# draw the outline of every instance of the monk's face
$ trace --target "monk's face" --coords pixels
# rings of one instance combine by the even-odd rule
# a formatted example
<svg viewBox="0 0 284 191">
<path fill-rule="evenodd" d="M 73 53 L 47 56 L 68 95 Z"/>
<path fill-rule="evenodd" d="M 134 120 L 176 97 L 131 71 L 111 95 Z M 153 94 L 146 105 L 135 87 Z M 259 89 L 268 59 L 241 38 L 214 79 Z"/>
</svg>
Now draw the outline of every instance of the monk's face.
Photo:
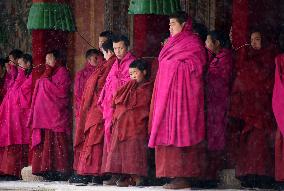
<svg viewBox="0 0 284 191">
<path fill-rule="evenodd" d="M 102 44 L 107 41 L 107 38 L 105 37 L 101 37 L 100 35 L 99 40 L 99 49 L 102 50 Z"/>
<path fill-rule="evenodd" d="M 18 63 L 18 59 L 16 59 L 11 55 L 9 55 L 9 64 L 13 65 L 17 65 Z"/>
<path fill-rule="evenodd" d="M 181 24 L 180 24 L 176 18 L 171 18 L 169 24 L 170 28 L 169 26 L 169 29 L 171 36 L 174 36 L 182 31 L 183 27 L 185 23 Z"/>
<path fill-rule="evenodd" d="M 52 67 L 56 66 L 55 65 L 55 61 L 56 62 L 55 58 L 53 54 L 47 54 L 46 57 L 46 64 Z"/>
<path fill-rule="evenodd" d="M 89 57 L 88 60 L 89 64 L 93 66 L 96 66 L 98 63 L 98 57 L 100 56 L 94 55 L 93 55 Z"/>
<path fill-rule="evenodd" d="M 212 37 L 209 35 L 207 35 L 207 38 L 205 42 L 207 48 L 211 51 L 215 53 L 217 53 L 220 47 L 220 43 L 217 39 L 217 41 L 213 41 Z"/>
<path fill-rule="evenodd" d="M 31 65 L 30 62 L 23 61 L 25 60 L 22 58 L 21 57 L 18 61 L 19 68 L 20 67 L 24 69 L 28 69 L 30 66 Z"/>
<path fill-rule="evenodd" d="M 127 54 L 127 47 L 123 41 L 120 41 L 116 43 L 113 43 L 114 52 L 117 58 L 120 60 Z"/>
<path fill-rule="evenodd" d="M 261 36 L 260 32 L 255 32 L 251 34 L 251 44 L 252 48 L 257 50 L 261 49 Z"/>
<path fill-rule="evenodd" d="M 142 71 L 144 72 L 141 71 L 137 68 L 129 68 L 129 74 L 131 79 L 134 80 L 135 80 L 139 83 L 144 81 L 145 79 L 146 74 L 146 70 Z"/>
</svg>

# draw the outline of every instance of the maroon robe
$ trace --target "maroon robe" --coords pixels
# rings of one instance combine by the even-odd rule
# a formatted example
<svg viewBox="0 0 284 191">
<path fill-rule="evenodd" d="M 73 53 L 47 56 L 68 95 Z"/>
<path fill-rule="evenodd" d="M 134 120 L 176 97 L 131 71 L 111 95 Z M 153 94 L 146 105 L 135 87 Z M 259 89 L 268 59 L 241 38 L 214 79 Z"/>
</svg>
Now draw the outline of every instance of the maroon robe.
<svg viewBox="0 0 284 191">
<path fill-rule="evenodd" d="M 146 82 L 139 85 L 134 79 L 123 86 L 118 90 L 114 99 L 114 111 L 112 123 L 112 132 L 110 150 L 108 154 L 105 170 L 106 172 L 122 174 L 133 174 L 141 176 L 147 176 L 147 142 L 148 122 L 151 98 L 152 96 L 152 90 L 153 86 L 151 82 Z"/>
<path fill-rule="evenodd" d="M 223 155 L 226 143 L 226 138 L 227 132 L 226 130 L 228 118 L 227 119 L 227 114 L 229 106 L 229 98 L 231 86 L 232 72 L 232 53 L 230 49 L 223 48 L 215 57 L 211 58 L 209 57 L 209 62 L 208 71 L 206 77 L 206 104 L 207 114 L 206 127 L 207 133 L 208 159 L 209 165 L 207 169 L 206 176 L 209 179 L 218 179 L 218 171 L 223 167 L 222 164 L 224 163 L 222 155 Z M 212 55 L 209 51 L 209 56 L 212 56 Z"/>
<path fill-rule="evenodd" d="M 85 89 L 83 94 L 78 118 L 78 122 L 76 128 L 74 147 L 75 153 L 78 147 L 80 150 L 80 154 L 78 158 L 76 163 L 73 164 L 73 168 L 77 170 L 77 174 L 84 175 L 100 175 L 101 171 L 104 140 L 104 133 L 102 113 L 97 104 L 100 93 L 105 83 L 108 74 L 116 58 L 117 57 L 113 56 L 109 60 L 104 63 L 100 63 L 92 74 L 86 82 Z"/>
<path fill-rule="evenodd" d="M 271 103 L 272 98 L 272 94 L 274 74 L 274 59 L 276 51 L 273 46 L 272 46 L 258 50 L 254 50 L 250 48 L 243 52 L 243 55 L 240 55 L 237 70 L 236 78 L 233 87 L 231 101 L 230 116 L 235 119 L 235 124 L 239 129 L 240 133 L 239 146 L 236 159 L 236 176 L 240 177 L 249 175 L 272 176 L 274 175 L 273 144 L 275 129 Z"/>
</svg>

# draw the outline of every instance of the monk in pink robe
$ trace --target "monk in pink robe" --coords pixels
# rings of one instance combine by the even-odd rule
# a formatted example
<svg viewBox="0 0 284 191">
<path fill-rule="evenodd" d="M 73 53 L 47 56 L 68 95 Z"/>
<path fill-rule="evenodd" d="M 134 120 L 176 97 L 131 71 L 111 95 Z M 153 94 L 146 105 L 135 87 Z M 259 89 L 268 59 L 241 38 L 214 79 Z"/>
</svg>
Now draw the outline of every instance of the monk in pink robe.
<svg viewBox="0 0 284 191">
<path fill-rule="evenodd" d="M 103 157 L 102 168 L 102 172 L 104 172 L 104 168 L 108 151 L 109 149 L 111 137 L 111 124 L 113 112 L 112 103 L 113 98 L 118 88 L 127 83 L 130 79 L 128 71 L 129 69 L 129 65 L 135 60 L 135 56 L 133 56 L 131 52 L 128 52 L 129 41 L 127 37 L 123 35 L 120 35 L 113 38 L 113 46 L 115 54 L 117 58 L 112 67 L 106 79 L 106 81 L 99 98 L 98 103 L 101 108 L 103 116 L 104 122 L 104 131 L 105 129 L 104 139 L 105 145 Z M 108 182 L 104 182 L 107 184 L 114 184 L 118 177 L 114 177 Z"/>
<path fill-rule="evenodd" d="M 155 148 L 156 158 L 156 176 L 173 178 L 169 184 L 163 186 L 167 189 L 177 189 L 190 187 L 187 178 L 198 178 L 202 176 L 205 166 L 206 148 L 204 143 L 205 135 L 204 100 L 203 79 L 204 69 L 206 62 L 206 52 L 203 43 L 196 34 L 193 34 L 191 30 L 191 21 L 187 20 L 187 16 L 184 12 L 180 12 L 170 17 L 170 28 L 171 36 L 159 54 L 159 67 L 154 87 L 153 93 L 151 119 L 150 123 L 151 127 L 151 131 L 149 143 L 149 147 Z"/>
<path fill-rule="evenodd" d="M 279 183 L 281 187 L 280 186 L 279 190 L 283 190 L 284 186 L 284 136 L 283 138 L 284 132 L 284 54 L 283 54 L 276 56 L 275 63 L 276 61 L 275 80 L 273 94 L 273 98 L 272 103 L 274 115 L 276 119 L 278 127 L 276 134 L 275 143 L 275 180 Z"/>
<path fill-rule="evenodd" d="M 101 57 L 103 55 L 96 49 L 89 49 L 86 53 L 85 55 L 86 61 L 85 67 L 80 71 L 76 73 L 74 83 L 74 109 L 73 107 L 75 118 L 76 123 L 76 127 L 78 126 L 79 116 L 80 107 L 81 103 L 82 95 L 84 91 L 86 82 L 93 72 L 95 71 L 97 63 L 97 58 L 100 54 Z M 76 147 L 75 149 L 74 147 L 74 159 L 73 168 L 76 172 L 78 163 L 78 159 L 80 155 L 80 148 Z"/>
<path fill-rule="evenodd" d="M 71 80 L 69 72 L 66 67 L 61 63 L 59 51 L 54 50 L 46 54 L 46 68 L 44 73 L 41 78 L 37 80 L 35 87 L 32 101 L 31 112 L 29 118 L 29 123 L 32 129 L 32 173 L 38 175 L 44 176 L 46 179 L 53 180 L 65 180 L 70 172 L 72 164 L 71 150 L 72 148 L 71 136 L 72 128 L 72 115 L 70 105 L 70 96 Z"/>
<path fill-rule="evenodd" d="M 17 68 L 18 59 L 22 56 L 23 52 L 21 50 L 15 49 L 9 53 L 8 60 L 8 62 L 4 64 L 6 64 L 6 69 L 7 71 L 4 78 L 4 81 L 2 93 L 4 96 L 8 90 L 13 84 L 16 78 L 18 73 Z"/>
<path fill-rule="evenodd" d="M 219 31 L 210 31 L 207 37 L 206 42 L 206 46 L 208 50 L 208 68 L 206 76 L 206 111 L 207 115 L 206 119 L 207 149 L 208 160 L 209 164 L 204 178 L 210 181 L 211 185 L 217 187 L 218 177 L 218 172 L 224 168 L 224 152 L 226 144 L 226 130 L 228 118 L 227 114 L 229 107 L 229 99 L 231 87 L 232 79 L 232 72 L 233 67 L 232 52 L 229 48 L 229 36 L 226 36 L 223 32 Z"/>
<path fill-rule="evenodd" d="M 251 33 L 251 46 L 245 47 L 245 51 L 241 52 L 238 57 L 238 63 L 235 82 L 234 82 L 231 95 L 229 115 L 235 120 L 234 125 L 239 128 L 240 135 L 236 160 L 236 176 L 240 179 L 243 186 L 246 187 L 263 187 L 270 186 L 274 176 L 274 139 L 276 129 L 272 109 L 272 101 L 273 84 L 275 68 L 274 60 L 277 53 L 275 46 L 265 43 L 265 39 L 259 31 L 255 31 Z"/>
<path fill-rule="evenodd" d="M 111 40 L 109 40 L 102 45 L 102 48 L 106 61 L 103 61 L 103 57 L 97 57 L 98 63 L 96 69 L 87 81 L 86 84 L 82 99 L 78 124 L 76 131 L 74 145 L 75 151 L 77 147 L 82 147 L 80 155 L 78 162 L 77 174 L 82 175 L 88 175 L 92 176 L 92 183 L 96 183 L 98 184 L 102 183 L 100 177 L 102 174 L 101 169 L 102 163 L 102 159 L 104 143 L 104 137 L 103 118 L 102 113 L 100 109 L 97 104 L 99 96 L 103 87 L 105 83 L 106 78 L 114 63 L 116 59 L 113 49 L 113 44 Z M 81 181 L 82 183 L 86 183 L 89 181 Z"/>
<path fill-rule="evenodd" d="M 21 176 L 21 169 L 28 165 L 28 153 L 30 138 L 30 130 L 27 125 L 27 121 L 30 109 L 32 94 L 32 77 L 31 73 L 32 65 L 32 59 L 31 55 L 25 54 L 18 59 L 18 75 L 15 81 L 6 94 L 0 108 L 0 158 L 1 162 L 0 167 L 0 174 L 6 176 L 6 180 L 10 180 L 19 179 Z"/>
</svg>

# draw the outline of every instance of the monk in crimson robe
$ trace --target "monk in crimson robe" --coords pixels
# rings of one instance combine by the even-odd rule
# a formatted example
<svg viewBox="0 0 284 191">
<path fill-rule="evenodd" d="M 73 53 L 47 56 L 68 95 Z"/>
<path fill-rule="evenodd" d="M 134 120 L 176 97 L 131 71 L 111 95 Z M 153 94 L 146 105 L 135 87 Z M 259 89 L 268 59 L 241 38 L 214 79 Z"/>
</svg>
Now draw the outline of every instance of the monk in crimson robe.
<svg viewBox="0 0 284 191">
<path fill-rule="evenodd" d="M 77 72 L 75 76 L 74 91 L 74 111 L 76 124 L 76 128 L 78 125 L 79 117 L 81 101 L 83 92 L 85 88 L 85 85 L 88 79 L 95 70 L 97 66 L 97 60 L 98 56 L 102 57 L 102 56 L 101 52 L 96 49 L 90 49 L 86 52 L 85 56 L 86 60 L 86 65 L 81 71 Z M 76 172 L 77 170 L 78 162 L 80 154 L 81 148 L 76 147 L 74 150 L 74 159 L 73 168 Z"/>
<path fill-rule="evenodd" d="M 205 132 L 203 76 L 206 62 L 206 51 L 203 43 L 196 34 L 193 34 L 191 27 L 191 20 L 187 20 L 187 15 L 183 12 L 179 12 L 170 17 L 170 28 L 171 36 L 159 54 L 159 67 L 154 87 L 150 121 L 151 131 L 149 143 L 149 147 L 155 148 L 156 158 L 156 177 L 167 177 L 172 178 L 169 184 L 163 186 L 167 189 L 177 189 L 190 187 L 188 178 L 200 178 L 204 172 L 206 157 L 204 140 L 205 138 Z"/>
<path fill-rule="evenodd" d="M 37 81 L 35 87 L 32 101 L 31 112 L 29 118 L 29 123 L 32 130 L 32 141 L 31 145 L 32 149 L 32 173 L 38 175 L 44 176 L 46 179 L 53 180 L 65 180 L 70 173 L 72 162 L 70 152 L 72 148 L 71 136 L 72 126 L 72 115 L 70 105 L 70 97 L 71 79 L 68 71 L 66 67 L 62 62 L 60 56 L 59 51 L 56 50 L 46 53 L 46 68 L 44 74 Z"/>
<path fill-rule="evenodd" d="M 241 133 L 240 135 L 239 146 L 236 162 L 236 175 L 241 181 L 244 187 L 262 187 L 271 184 L 274 174 L 274 148 L 273 150 L 274 142 L 275 125 L 271 105 L 273 86 L 274 73 L 275 69 L 274 60 L 276 53 L 274 45 L 269 46 L 268 43 L 265 43 L 265 39 L 259 31 L 251 32 L 251 46 L 246 49 L 238 58 L 240 65 L 237 69 L 236 78 L 233 86 L 232 93 L 230 111 L 229 115 L 233 118 Z"/>
<path fill-rule="evenodd" d="M 102 111 L 104 122 L 104 128 L 105 132 L 104 137 L 104 151 L 101 171 L 104 172 L 105 162 L 106 162 L 107 154 L 110 148 L 111 133 L 110 130 L 113 113 L 112 102 L 114 96 L 118 88 L 127 83 L 130 79 L 128 71 L 129 70 L 129 66 L 135 59 L 131 52 L 128 52 L 129 41 L 127 37 L 123 35 L 118 35 L 113 38 L 113 46 L 116 57 L 117 57 L 106 79 L 106 81 L 99 98 L 98 103 Z M 104 184 L 114 185 L 118 178 L 117 176 L 113 176 L 109 181 L 105 181 Z"/>
<path fill-rule="evenodd" d="M 278 127 L 276 134 L 275 141 L 275 179 L 278 183 L 278 190 L 283 190 L 284 188 L 284 136 L 283 138 L 284 132 L 284 54 L 283 54 L 276 56 L 275 63 L 276 61 L 275 80 L 273 94 L 273 98 L 272 103 L 274 115 L 276 119 Z"/>
<path fill-rule="evenodd" d="M 0 174 L 6 176 L 6 180 L 15 180 L 21 178 L 21 169 L 28 165 L 28 153 L 30 137 L 30 130 L 27 124 L 28 115 L 30 110 L 31 101 L 32 95 L 32 77 L 31 73 L 32 65 L 32 58 L 30 54 L 25 54 L 20 56 L 18 60 L 18 74 L 16 80 L 10 88 L 5 96 L 0 108 L 0 161 L 1 159 L 0 168 Z"/>
<path fill-rule="evenodd" d="M 229 49 L 230 45 L 229 41 L 229 37 L 225 35 L 222 31 L 210 31 L 207 37 L 206 42 L 206 46 L 208 50 L 208 63 L 209 63 L 207 72 L 206 77 L 206 107 L 207 119 L 206 123 L 207 139 L 207 148 L 208 160 L 209 164 L 204 178 L 210 182 L 207 182 L 208 186 L 213 186 L 217 187 L 218 177 L 218 173 L 224 166 L 224 153 L 226 142 L 226 128 L 228 119 L 227 115 L 229 107 L 229 99 L 231 87 L 232 79 L 232 70 L 233 66 L 232 55 L 232 51 Z"/>
<path fill-rule="evenodd" d="M 103 116 L 101 111 L 97 104 L 100 93 L 105 83 L 106 78 L 112 66 L 116 59 L 113 48 L 113 44 L 111 40 L 107 40 L 102 46 L 102 49 L 106 60 L 105 62 L 101 56 L 97 56 L 97 65 L 95 70 L 87 81 L 85 87 L 81 102 L 79 119 L 78 124 L 75 135 L 74 149 L 76 150 L 77 147 L 82 147 L 80 155 L 78 162 L 77 174 L 82 175 L 89 175 L 93 176 L 91 181 L 98 184 L 102 183 L 100 176 L 103 175 L 101 171 L 104 140 Z M 80 182 L 84 183 L 88 183 L 88 179 Z"/>
<path fill-rule="evenodd" d="M 132 80 L 127 83 L 119 89 L 114 97 L 113 103 L 114 111 L 112 123 L 112 132 L 110 150 L 107 157 L 107 161 L 105 171 L 111 173 L 120 175 L 119 179 L 116 183 L 117 186 L 126 187 L 130 185 L 134 185 L 139 186 L 143 184 L 142 177 L 147 177 L 147 142 L 148 122 L 151 98 L 152 96 L 152 82 L 148 81 L 149 65 L 144 60 L 138 59 L 131 63 L 129 67 L 129 73 Z"/>
</svg>

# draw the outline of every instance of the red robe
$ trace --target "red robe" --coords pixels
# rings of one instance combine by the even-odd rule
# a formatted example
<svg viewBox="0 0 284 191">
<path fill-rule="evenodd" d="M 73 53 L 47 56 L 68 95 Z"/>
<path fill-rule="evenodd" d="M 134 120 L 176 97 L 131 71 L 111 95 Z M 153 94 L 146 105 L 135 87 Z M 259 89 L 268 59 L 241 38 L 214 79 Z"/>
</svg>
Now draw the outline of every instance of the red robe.
<svg viewBox="0 0 284 191">
<path fill-rule="evenodd" d="M 152 94 L 152 83 L 148 82 L 138 84 L 134 79 L 123 86 L 118 90 L 114 99 L 114 111 L 112 123 L 112 132 L 110 150 L 108 154 L 105 171 L 110 173 L 127 174 L 133 174 L 141 176 L 147 176 L 147 142 L 148 122 L 151 98 Z"/>
<path fill-rule="evenodd" d="M 284 132 L 284 54 L 280 54 L 282 55 L 277 56 L 275 60 L 276 64 L 275 77 L 275 81 L 273 95 L 273 102 L 272 100 L 274 114 L 277 122 L 278 128 L 276 135 L 275 142 L 275 177 L 276 181 L 280 181 L 283 182 L 284 180 L 284 136 L 283 138 Z"/>
<path fill-rule="evenodd" d="M 206 177 L 210 179 L 218 179 L 218 172 L 223 166 L 224 161 L 222 161 L 225 147 L 226 143 L 227 127 L 227 120 L 228 122 L 227 114 L 229 106 L 229 97 L 231 88 L 232 72 L 232 54 L 231 50 L 223 48 L 214 58 L 209 59 L 209 63 L 208 70 L 206 77 L 206 100 L 207 118 L 206 116 L 207 141 L 209 162 L 210 164 L 207 169 Z M 213 56 L 210 52 L 208 56 Z"/>
<path fill-rule="evenodd" d="M 251 48 L 243 52 L 244 55 L 240 55 L 238 68 L 232 92 L 230 116 L 235 119 L 236 124 L 241 132 L 239 146 L 236 161 L 236 175 L 239 177 L 249 175 L 274 176 L 273 147 L 273 143 L 275 130 L 272 109 L 271 105 L 274 74 L 275 65 L 274 64 L 275 50 L 273 46 L 256 51 Z"/>
<path fill-rule="evenodd" d="M 78 120 L 79 120 L 76 129 L 74 145 L 74 151 L 76 152 L 79 147 L 80 151 L 80 155 L 78 157 L 77 162 L 74 162 L 73 167 L 77 172 L 78 174 L 85 175 L 96 175 L 101 174 L 101 165 L 102 161 L 104 133 L 102 113 L 97 104 L 100 93 L 105 83 L 108 74 L 116 58 L 114 55 L 106 63 L 102 63 L 98 65 L 96 69 L 89 78 L 86 83 L 84 92 L 82 98 Z"/>
<path fill-rule="evenodd" d="M 46 172 L 55 171 L 63 173 L 70 173 L 72 160 L 70 160 L 70 151 L 72 148 L 71 138 L 72 118 L 70 104 L 70 95 L 71 79 L 67 67 L 59 66 L 54 68 L 47 67 L 45 72 L 41 78 L 37 80 L 35 87 L 32 103 L 31 112 L 29 119 L 32 130 L 32 168 L 33 174 L 41 174 Z"/>
</svg>

